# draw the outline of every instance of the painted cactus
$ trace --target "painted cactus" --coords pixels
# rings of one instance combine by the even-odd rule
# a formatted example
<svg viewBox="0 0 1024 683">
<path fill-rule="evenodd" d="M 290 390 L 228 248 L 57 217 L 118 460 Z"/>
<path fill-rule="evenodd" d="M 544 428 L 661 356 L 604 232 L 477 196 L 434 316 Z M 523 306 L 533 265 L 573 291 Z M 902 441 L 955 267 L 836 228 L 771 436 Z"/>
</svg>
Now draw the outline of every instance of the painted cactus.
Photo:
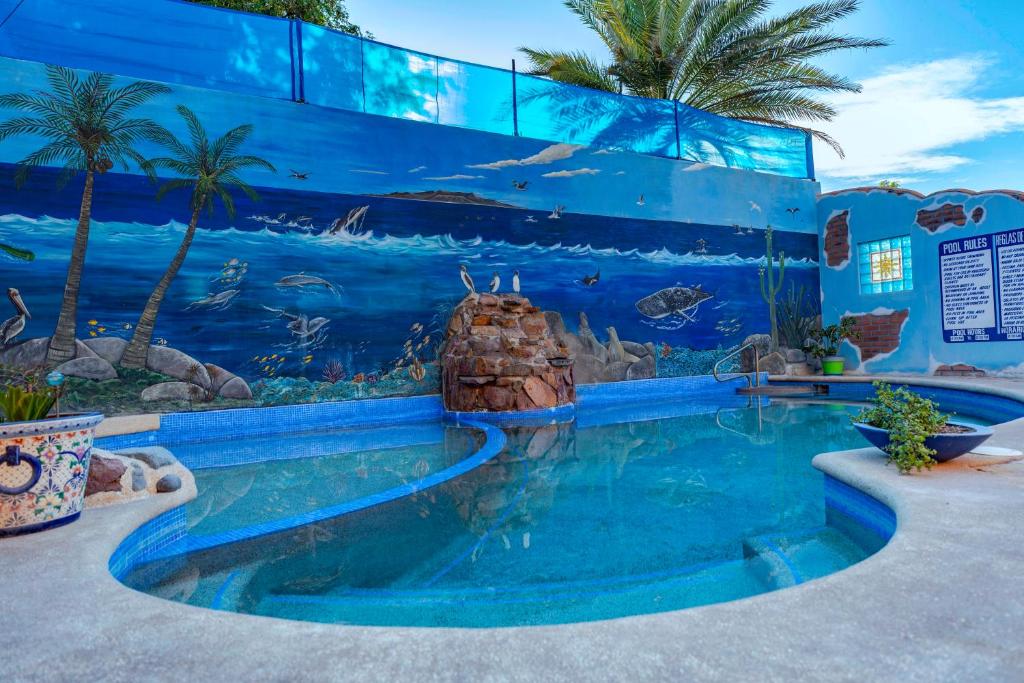
<svg viewBox="0 0 1024 683">
<path fill-rule="evenodd" d="M 772 346 L 773 351 L 779 349 L 779 338 L 777 304 L 777 298 L 782 288 L 785 271 L 785 252 L 780 251 L 778 257 L 779 269 L 777 282 L 775 276 L 773 242 L 773 231 L 770 225 L 765 230 L 766 254 L 766 265 L 759 268 L 760 287 L 762 297 L 768 305 L 770 322 Z"/>
</svg>

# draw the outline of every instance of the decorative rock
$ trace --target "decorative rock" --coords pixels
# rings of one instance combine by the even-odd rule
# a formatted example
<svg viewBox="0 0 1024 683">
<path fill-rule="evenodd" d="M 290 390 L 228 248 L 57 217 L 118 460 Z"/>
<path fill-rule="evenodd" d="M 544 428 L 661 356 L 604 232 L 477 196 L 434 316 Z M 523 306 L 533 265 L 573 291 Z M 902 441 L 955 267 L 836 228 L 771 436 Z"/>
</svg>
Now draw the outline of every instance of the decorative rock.
<svg viewBox="0 0 1024 683">
<path fill-rule="evenodd" d="M 97 356 L 92 357 L 80 357 L 59 365 L 55 370 L 69 377 L 74 377 L 99 381 L 115 379 L 119 376 L 111 363 Z"/>
<path fill-rule="evenodd" d="M 752 343 L 754 344 L 760 358 L 763 358 L 771 352 L 771 336 L 767 334 L 755 334 L 749 336 L 742 341 L 741 346 L 745 346 Z M 740 371 L 745 373 L 754 372 L 754 353 L 749 348 L 741 353 L 741 366 Z"/>
<path fill-rule="evenodd" d="M 251 389 L 247 383 L 240 377 L 234 376 L 225 383 L 219 390 L 219 396 L 227 399 L 246 400 L 253 400 L 253 395 Z"/>
<path fill-rule="evenodd" d="M 571 403 L 575 398 L 572 366 L 565 344 L 553 335 L 548 325 L 548 315 L 543 314 L 526 299 L 517 295 L 489 295 L 467 296 L 456 308 L 448 325 L 449 334 L 442 355 L 442 384 L 445 408 L 455 411 L 500 411 L 536 409 Z"/>
<path fill-rule="evenodd" d="M 177 491 L 181 488 L 182 484 L 181 478 L 176 474 L 167 474 L 157 481 L 156 486 L 156 493 L 165 493 Z"/>
<path fill-rule="evenodd" d="M 210 378 L 211 383 L 210 388 L 214 394 L 218 394 L 223 386 L 232 379 L 236 377 L 236 375 L 215 364 L 206 363 L 204 366 Z"/>
<path fill-rule="evenodd" d="M 536 377 L 531 376 L 526 379 L 523 386 L 524 391 L 537 406 L 543 408 L 555 407 L 557 404 L 557 394 L 549 385 Z"/>
<path fill-rule="evenodd" d="M 121 492 L 121 478 L 127 469 L 126 464 L 116 457 L 107 457 L 94 452 L 91 457 L 85 495 L 90 496 L 97 493 L 106 492 Z"/>
<path fill-rule="evenodd" d="M 160 373 L 183 381 L 198 385 L 206 389 L 212 389 L 211 378 L 206 368 L 194 358 L 178 350 L 169 347 L 151 346 L 147 358 L 147 368 L 154 372 Z"/>
<path fill-rule="evenodd" d="M 128 344 L 126 340 L 116 337 L 100 337 L 88 339 L 83 341 L 84 345 L 101 358 L 111 364 L 115 365 L 119 363 Z"/>
<path fill-rule="evenodd" d="M 800 349 L 785 349 L 784 352 L 785 358 L 787 363 L 802 363 L 806 361 L 806 353 Z"/>
<path fill-rule="evenodd" d="M 786 357 L 781 353 L 776 351 L 768 354 L 760 359 L 760 371 L 768 373 L 770 375 L 781 375 L 786 373 Z"/>
<path fill-rule="evenodd" d="M 162 447 L 154 446 L 152 447 L 143 447 L 118 451 L 117 455 L 139 461 L 153 469 L 157 469 L 176 464 L 177 460 L 170 451 Z"/>
<path fill-rule="evenodd" d="M 150 386 L 143 390 L 140 398 L 144 401 L 159 401 L 163 400 L 192 401 L 200 400 L 204 397 L 205 391 L 202 387 L 185 382 L 165 382 Z"/>
<path fill-rule="evenodd" d="M 144 490 L 147 488 L 147 481 L 144 469 L 140 463 L 135 462 L 130 463 L 132 472 L 131 481 L 132 491 L 136 492 Z"/>
</svg>

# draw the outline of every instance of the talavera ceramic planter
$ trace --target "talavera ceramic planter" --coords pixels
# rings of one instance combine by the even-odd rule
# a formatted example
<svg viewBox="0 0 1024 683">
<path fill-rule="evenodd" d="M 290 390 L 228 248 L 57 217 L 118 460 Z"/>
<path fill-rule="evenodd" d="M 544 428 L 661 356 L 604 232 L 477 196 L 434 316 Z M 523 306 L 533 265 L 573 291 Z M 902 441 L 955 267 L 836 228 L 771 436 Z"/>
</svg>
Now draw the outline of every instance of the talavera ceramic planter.
<svg viewBox="0 0 1024 683">
<path fill-rule="evenodd" d="M 30 533 L 69 523 L 78 518 L 83 505 L 89 463 L 96 427 L 104 418 L 99 414 L 87 414 L 26 422 L 0 423 L 0 536 Z"/>
</svg>

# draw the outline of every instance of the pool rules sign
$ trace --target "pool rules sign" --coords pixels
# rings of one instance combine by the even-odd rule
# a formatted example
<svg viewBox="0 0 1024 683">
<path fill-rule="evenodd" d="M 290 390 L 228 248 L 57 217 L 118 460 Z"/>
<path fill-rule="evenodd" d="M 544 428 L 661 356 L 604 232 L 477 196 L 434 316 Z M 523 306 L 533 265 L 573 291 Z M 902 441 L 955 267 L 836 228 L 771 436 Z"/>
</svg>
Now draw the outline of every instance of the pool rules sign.
<svg viewBox="0 0 1024 683">
<path fill-rule="evenodd" d="M 1024 228 L 987 235 L 982 235 L 943 242 L 939 246 L 942 321 L 944 341 L 950 343 L 998 341 L 1019 341 L 1024 339 Z"/>
</svg>

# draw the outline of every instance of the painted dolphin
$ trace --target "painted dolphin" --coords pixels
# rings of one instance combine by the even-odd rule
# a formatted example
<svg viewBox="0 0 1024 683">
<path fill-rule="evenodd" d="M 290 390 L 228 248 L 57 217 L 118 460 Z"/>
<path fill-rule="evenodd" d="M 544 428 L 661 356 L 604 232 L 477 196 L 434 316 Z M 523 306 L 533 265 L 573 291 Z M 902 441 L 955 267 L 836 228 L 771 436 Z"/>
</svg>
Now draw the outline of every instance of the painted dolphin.
<svg viewBox="0 0 1024 683">
<path fill-rule="evenodd" d="M 692 288 L 677 286 L 663 289 L 636 302 L 635 307 L 644 316 L 653 319 L 659 319 L 672 315 L 680 315 L 692 321 L 691 313 L 695 311 L 701 303 L 714 297 L 713 295 L 701 289 L 700 284 Z"/>
<path fill-rule="evenodd" d="M 283 277 L 274 284 L 279 287 L 323 287 L 333 292 L 335 291 L 335 285 L 322 278 L 315 276 L 303 274 L 296 274 Z"/>
<path fill-rule="evenodd" d="M 193 302 L 187 307 L 190 309 L 194 307 L 219 308 L 226 308 L 234 297 L 241 291 L 237 289 L 230 289 L 215 294 L 211 294 L 199 300 Z"/>
</svg>

